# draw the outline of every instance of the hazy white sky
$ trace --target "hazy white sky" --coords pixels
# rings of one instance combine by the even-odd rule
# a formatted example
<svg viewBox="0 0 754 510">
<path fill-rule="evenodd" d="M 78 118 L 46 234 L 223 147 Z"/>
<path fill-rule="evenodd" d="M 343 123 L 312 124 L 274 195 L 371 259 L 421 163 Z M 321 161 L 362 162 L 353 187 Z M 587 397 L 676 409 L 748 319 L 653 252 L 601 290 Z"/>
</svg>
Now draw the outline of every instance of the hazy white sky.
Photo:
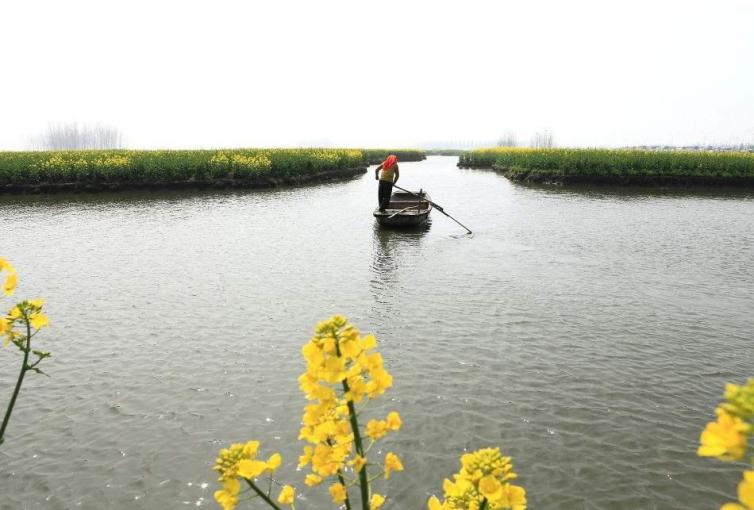
<svg viewBox="0 0 754 510">
<path fill-rule="evenodd" d="M 120 128 L 129 148 L 330 144 L 340 146 L 411 146 L 433 141 L 491 141 L 512 130 L 525 143 L 536 130 L 551 129 L 559 146 L 612 146 L 661 143 L 754 142 L 754 0 L 647 0 L 382 1 L 160 1 L 3 0 L 0 6 L 0 56 L 0 149 L 22 149 L 51 123 L 100 123 Z"/>
</svg>

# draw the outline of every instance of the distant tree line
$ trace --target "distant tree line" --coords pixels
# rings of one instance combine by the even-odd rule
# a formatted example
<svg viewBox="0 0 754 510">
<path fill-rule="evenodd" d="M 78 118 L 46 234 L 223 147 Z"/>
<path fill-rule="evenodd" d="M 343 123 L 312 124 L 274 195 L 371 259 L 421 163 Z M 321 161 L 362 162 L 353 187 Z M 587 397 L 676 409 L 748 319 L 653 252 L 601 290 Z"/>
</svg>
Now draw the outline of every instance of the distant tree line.
<svg viewBox="0 0 754 510">
<path fill-rule="evenodd" d="M 515 132 L 511 131 L 500 137 L 497 141 L 496 146 L 501 147 L 514 147 L 518 146 L 517 138 Z"/>
<path fill-rule="evenodd" d="M 736 144 L 707 144 L 685 145 L 644 145 L 623 147 L 629 149 L 635 149 L 661 151 L 675 151 L 679 150 L 686 151 L 701 151 L 724 152 L 754 152 L 754 143 L 738 143 Z"/>
<path fill-rule="evenodd" d="M 551 148 L 555 146 L 554 137 L 552 131 L 548 129 L 542 131 L 538 131 L 534 133 L 530 140 L 529 146 L 536 148 Z M 510 131 L 499 138 L 496 144 L 499 147 L 517 147 L 519 144 L 515 132 Z"/>
<path fill-rule="evenodd" d="M 470 150 L 494 146 L 501 147 L 510 147 L 527 146 L 526 142 L 521 143 L 514 131 L 507 131 L 495 140 L 476 140 L 436 141 L 419 144 L 420 147 L 436 152 L 448 149 L 455 150 Z M 534 133 L 529 142 L 528 146 L 539 148 L 551 148 L 556 146 L 553 133 L 551 129 L 545 129 Z"/>
<path fill-rule="evenodd" d="M 94 126 L 80 125 L 74 123 L 49 125 L 46 132 L 32 139 L 32 144 L 35 149 L 42 150 L 63 150 L 86 149 L 116 149 L 124 147 L 122 133 L 116 128 L 98 124 Z"/>
</svg>

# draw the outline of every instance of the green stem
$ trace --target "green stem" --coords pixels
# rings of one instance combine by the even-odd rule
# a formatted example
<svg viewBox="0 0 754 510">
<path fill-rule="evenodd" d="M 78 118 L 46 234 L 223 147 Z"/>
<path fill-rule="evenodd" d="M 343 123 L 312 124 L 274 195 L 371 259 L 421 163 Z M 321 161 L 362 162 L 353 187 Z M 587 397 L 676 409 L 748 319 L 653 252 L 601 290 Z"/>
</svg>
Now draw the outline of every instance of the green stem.
<svg viewBox="0 0 754 510">
<path fill-rule="evenodd" d="M 347 404 L 349 411 L 350 424 L 353 432 L 356 451 L 361 457 L 365 457 L 362 440 L 357 419 L 355 408 L 353 401 L 349 400 Z M 367 469 L 364 465 L 359 472 L 359 484 L 361 492 L 362 510 L 369 510 L 369 483 Z M 347 395 L 350 390 L 348 383 L 344 378 L 343 383 L 344 391 Z"/>
<path fill-rule="evenodd" d="M 347 487 L 346 489 L 346 494 L 345 505 L 347 510 L 351 510 L 351 505 L 349 495 L 348 497 L 348 492 Z M 346 482 L 340 470 L 339 469 L 337 474 L 339 482 L 345 487 L 346 487 Z"/>
<path fill-rule="evenodd" d="M 488 506 L 488 500 L 485 498 L 483 498 L 483 502 L 481 504 L 479 508 L 479 510 L 487 510 Z"/>
<path fill-rule="evenodd" d="M 353 400 L 349 400 L 347 404 L 349 412 L 350 423 L 354 437 L 355 447 L 358 455 L 365 457 L 362 440 L 360 434 L 356 411 Z M 362 510 L 370 510 L 369 499 L 369 483 L 366 465 L 359 472 L 359 484 L 361 496 Z M 339 335 L 335 334 L 336 338 L 335 344 L 337 357 L 341 357 L 339 342 Z M 342 384 L 345 396 L 349 393 L 350 389 L 347 380 L 343 379 Z"/>
<path fill-rule="evenodd" d="M 27 332 L 26 345 L 24 352 L 24 356 L 21 368 L 15 388 L 5 414 L 2 424 L 0 427 L 0 445 L 2 445 L 4 441 L 4 434 L 10 419 L 12 411 L 15 405 L 25 374 L 28 369 L 28 361 L 30 350 L 31 334 L 29 321 L 27 317 L 25 320 Z"/>
<path fill-rule="evenodd" d="M 341 485 L 343 485 L 346 490 L 346 498 L 345 500 L 346 510 L 351 510 L 351 506 L 350 499 L 348 493 L 346 481 L 341 470 L 338 468 L 337 475 L 338 479 Z M 332 447 L 333 443 L 329 438 L 326 443 Z"/>
<path fill-rule="evenodd" d="M 276 510 L 281 510 L 281 508 L 276 504 L 255 485 L 251 480 L 245 479 L 248 484 L 257 494 L 260 497 L 269 505 Z"/>
</svg>

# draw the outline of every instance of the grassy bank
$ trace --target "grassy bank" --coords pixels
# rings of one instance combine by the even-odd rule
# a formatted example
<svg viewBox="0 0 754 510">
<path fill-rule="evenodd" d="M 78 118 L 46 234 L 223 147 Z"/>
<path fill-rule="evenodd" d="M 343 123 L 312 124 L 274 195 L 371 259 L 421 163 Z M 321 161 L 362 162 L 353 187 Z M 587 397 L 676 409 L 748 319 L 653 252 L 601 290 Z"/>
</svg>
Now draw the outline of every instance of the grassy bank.
<svg viewBox="0 0 754 510">
<path fill-rule="evenodd" d="M 711 185 L 754 186 L 754 153 L 746 152 L 647 151 L 643 150 L 569 149 L 496 148 L 470 151 L 460 155 L 459 166 L 495 168 L 511 179 L 528 182 L 575 184 L 585 183 L 635 185 Z"/>
<path fill-rule="evenodd" d="M 448 156 L 459 156 L 465 153 L 467 151 L 460 149 L 429 149 L 425 151 L 427 155 Z"/>
<path fill-rule="evenodd" d="M 369 164 L 379 164 L 390 154 L 395 154 L 398 158 L 399 162 L 404 161 L 406 162 L 419 161 L 426 159 L 426 155 L 424 151 L 413 149 L 361 149 L 366 155 Z"/>
<path fill-rule="evenodd" d="M 235 149 L 231 150 L 171 150 L 149 151 L 115 150 L 24 152 L 0 152 L 0 191 L 13 192 L 43 192 L 89 190 L 110 190 L 140 188 L 199 187 L 261 187 L 324 180 L 362 173 L 373 158 L 388 151 L 368 151 L 353 149 Z"/>
</svg>

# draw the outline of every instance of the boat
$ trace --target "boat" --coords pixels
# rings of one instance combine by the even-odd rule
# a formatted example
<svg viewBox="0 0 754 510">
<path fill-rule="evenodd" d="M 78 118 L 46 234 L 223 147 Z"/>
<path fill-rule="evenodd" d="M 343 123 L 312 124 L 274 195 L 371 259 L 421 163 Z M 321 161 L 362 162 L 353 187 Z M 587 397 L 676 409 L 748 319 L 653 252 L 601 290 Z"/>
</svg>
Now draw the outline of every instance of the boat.
<svg viewBox="0 0 754 510">
<path fill-rule="evenodd" d="M 429 195 L 421 189 L 419 192 L 411 193 L 399 191 L 393 192 L 388 206 L 385 211 L 375 210 L 373 214 L 381 226 L 390 227 L 414 227 L 419 226 L 425 223 L 432 209 L 432 206 Z"/>
</svg>

